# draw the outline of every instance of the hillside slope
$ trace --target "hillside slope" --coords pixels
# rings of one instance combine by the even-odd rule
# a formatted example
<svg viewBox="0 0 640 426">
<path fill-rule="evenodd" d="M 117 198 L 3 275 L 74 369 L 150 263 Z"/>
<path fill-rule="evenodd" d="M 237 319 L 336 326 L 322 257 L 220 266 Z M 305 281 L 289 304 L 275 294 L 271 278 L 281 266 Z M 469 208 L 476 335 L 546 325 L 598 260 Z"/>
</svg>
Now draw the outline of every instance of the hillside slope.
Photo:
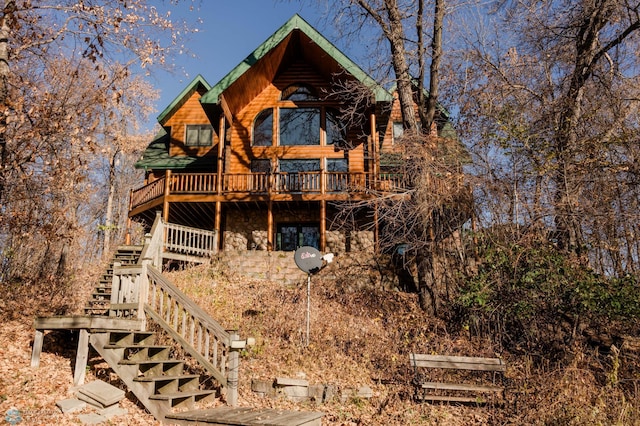
<svg viewBox="0 0 640 426">
<path fill-rule="evenodd" d="M 353 284 L 353 270 L 334 280 L 335 274 L 317 274 L 311 280 L 310 344 L 306 346 L 306 281 L 290 286 L 264 280 L 251 280 L 217 265 L 193 267 L 167 275 L 226 328 L 239 330 L 242 337 L 255 337 L 257 343 L 242 353 L 239 388 L 241 405 L 318 411 L 326 412 L 323 425 L 447 425 L 538 424 L 543 425 L 640 424 L 638 395 L 632 391 L 639 377 L 633 367 L 638 359 L 637 348 L 622 347 L 606 353 L 583 342 L 566 349 L 567 357 L 554 361 L 546 354 L 499 347 L 489 339 L 473 338 L 467 330 L 427 316 L 419 309 L 416 295 L 395 291 L 360 289 Z M 0 301 L 0 415 L 17 406 L 23 415 L 23 424 L 77 424 L 77 417 L 60 415 L 54 402 L 73 396 L 72 378 L 75 338 L 69 333 L 52 333 L 47 336 L 39 370 L 29 368 L 33 316 L 63 311 L 76 303 L 59 295 L 31 288 L 4 292 L 7 296 Z M 411 352 L 477 356 L 501 356 L 507 363 L 505 403 L 497 406 L 465 406 L 415 403 L 412 398 L 412 373 L 408 360 Z M 312 384 L 330 385 L 341 393 L 367 386 L 374 392 L 372 398 L 348 397 L 321 404 L 310 402 L 295 403 L 283 398 L 261 397 L 251 391 L 251 380 L 273 381 L 277 377 L 304 378 Z M 153 425 L 159 424 L 132 400 L 122 402 L 129 414 L 112 420 L 112 424 Z M 119 384 L 117 379 L 100 360 L 93 357 L 87 380 L 98 378 Z M 84 292 L 78 291 L 75 298 L 82 300 Z"/>
</svg>

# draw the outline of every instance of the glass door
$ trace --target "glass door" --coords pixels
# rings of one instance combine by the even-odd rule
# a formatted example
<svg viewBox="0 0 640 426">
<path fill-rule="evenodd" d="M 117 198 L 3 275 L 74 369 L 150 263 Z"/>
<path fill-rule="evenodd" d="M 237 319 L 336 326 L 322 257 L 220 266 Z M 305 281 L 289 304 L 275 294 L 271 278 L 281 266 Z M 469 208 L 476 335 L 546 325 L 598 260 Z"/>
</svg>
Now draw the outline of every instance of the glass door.
<svg viewBox="0 0 640 426">
<path fill-rule="evenodd" d="M 319 226 L 315 224 L 294 224 L 281 224 L 277 226 L 278 231 L 276 241 L 276 250 L 285 251 L 293 251 L 302 246 L 310 246 L 319 249 Z"/>
</svg>

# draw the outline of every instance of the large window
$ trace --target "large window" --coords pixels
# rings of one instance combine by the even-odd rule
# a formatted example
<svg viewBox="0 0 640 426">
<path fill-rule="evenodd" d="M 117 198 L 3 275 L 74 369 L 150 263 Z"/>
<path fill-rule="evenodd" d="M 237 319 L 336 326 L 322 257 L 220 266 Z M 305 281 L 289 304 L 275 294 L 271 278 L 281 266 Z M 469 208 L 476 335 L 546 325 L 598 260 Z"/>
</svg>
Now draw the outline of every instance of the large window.
<svg viewBox="0 0 640 426">
<path fill-rule="evenodd" d="M 340 120 L 339 114 L 337 110 L 331 108 L 327 108 L 326 113 L 326 141 L 327 145 L 335 144 L 337 146 L 344 146 L 346 143 L 346 130 L 343 124 Z"/>
<path fill-rule="evenodd" d="M 280 137 L 279 141 L 281 146 L 304 145 L 320 145 L 320 108 L 279 108 L 280 117 L 279 122 Z"/>
<path fill-rule="evenodd" d="M 203 124 L 199 125 L 186 125 L 186 131 L 185 146 L 211 146 L 213 141 L 213 127 L 208 124 Z"/>
<path fill-rule="evenodd" d="M 273 108 L 262 110 L 255 118 L 253 128 L 253 146 L 272 146 L 273 124 Z"/>
</svg>

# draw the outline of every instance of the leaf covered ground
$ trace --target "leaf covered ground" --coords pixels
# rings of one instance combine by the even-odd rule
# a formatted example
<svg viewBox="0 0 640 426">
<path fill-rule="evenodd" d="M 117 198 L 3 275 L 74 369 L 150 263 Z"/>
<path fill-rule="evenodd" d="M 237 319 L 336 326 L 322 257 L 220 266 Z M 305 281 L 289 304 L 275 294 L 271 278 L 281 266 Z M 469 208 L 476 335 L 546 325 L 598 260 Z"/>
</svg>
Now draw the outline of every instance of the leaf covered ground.
<svg viewBox="0 0 640 426">
<path fill-rule="evenodd" d="M 309 346 L 306 342 L 307 280 L 294 285 L 249 279 L 218 266 L 202 266 L 169 273 L 170 279 L 226 328 L 238 330 L 242 337 L 254 337 L 257 343 L 242 353 L 239 389 L 241 406 L 320 411 L 325 413 L 323 425 L 479 425 L 494 424 L 621 425 L 640 424 L 637 398 L 631 398 L 629 388 L 637 379 L 627 365 L 633 353 L 601 354 L 583 346 L 568 349 L 572 357 L 561 364 L 549 362 L 542 353 L 516 354 L 496 348 L 492 341 L 472 338 L 468 332 L 427 316 L 420 310 L 415 295 L 396 291 L 359 290 L 348 284 L 350 278 L 328 279 L 321 273 L 311 279 Z M 77 425 L 77 415 L 62 415 L 55 405 L 56 401 L 74 396 L 72 377 L 76 335 L 66 332 L 47 333 L 39 369 L 29 368 L 34 316 L 73 311 L 79 308 L 91 288 L 87 285 L 58 291 L 53 288 L 12 288 L 0 302 L 0 414 L 4 415 L 12 407 L 19 409 L 24 425 Z M 505 377 L 506 399 L 497 405 L 467 406 L 416 403 L 412 398 L 412 372 L 408 361 L 410 352 L 503 357 L 509 366 Z M 313 402 L 294 403 L 283 398 L 261 397 L 251 391 L 251 380 L 273 380 L 277 377 L 304 378 L 312 384 L 330 385 L 347 397 L 320 404 Z M 121 404 L 129 414 L 111 420 L 111 424 L 159 425 L 129 394 Z M 101 379 L 122 386 L 106 365 L 93 354 L 86 380 Z M 350 391 L 366 386 L 374 392 L 370 399 L 350 395 Z"/>
</svg>

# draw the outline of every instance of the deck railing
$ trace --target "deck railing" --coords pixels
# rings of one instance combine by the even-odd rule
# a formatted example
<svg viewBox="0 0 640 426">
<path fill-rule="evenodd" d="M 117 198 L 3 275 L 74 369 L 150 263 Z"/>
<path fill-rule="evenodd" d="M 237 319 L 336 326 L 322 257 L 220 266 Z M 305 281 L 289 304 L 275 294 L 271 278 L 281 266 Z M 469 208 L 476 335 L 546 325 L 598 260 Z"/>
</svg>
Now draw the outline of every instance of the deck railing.
<svg viewBox="0 0 640 426">
<path fill-rule="evenodd" d="M 222 194 L 244 193 L 261 194 L 310 193 L 321 193 L 332 194 L 346 192 L 363 192 L 371 190 L 380 191 L 400 191 L 403 187 L 403 176 L 399 174 L 393 174 L 387 173 L 375 175 L 370 173 L 348 172 L 325 172 L 315 171 L 315 172 L 223 174 L 220 188 Z M 175 194 L 218 194 L 217 175 L 213 173 L 168 173 L 169 185 L 165 185 L 166 176 L 133 191 L 131 195 L 132 209 L 167 195 L 166 191 Z"/>
<path fill-rule="evenodd" d="M 194 256 L 209 257 L 217 253 L 217 247 L 218 241 L 217 232 L 168 223 L 164 223 L 165 234 L 164 243 L 164 249 L 170 252 Z"/>
</svg>

